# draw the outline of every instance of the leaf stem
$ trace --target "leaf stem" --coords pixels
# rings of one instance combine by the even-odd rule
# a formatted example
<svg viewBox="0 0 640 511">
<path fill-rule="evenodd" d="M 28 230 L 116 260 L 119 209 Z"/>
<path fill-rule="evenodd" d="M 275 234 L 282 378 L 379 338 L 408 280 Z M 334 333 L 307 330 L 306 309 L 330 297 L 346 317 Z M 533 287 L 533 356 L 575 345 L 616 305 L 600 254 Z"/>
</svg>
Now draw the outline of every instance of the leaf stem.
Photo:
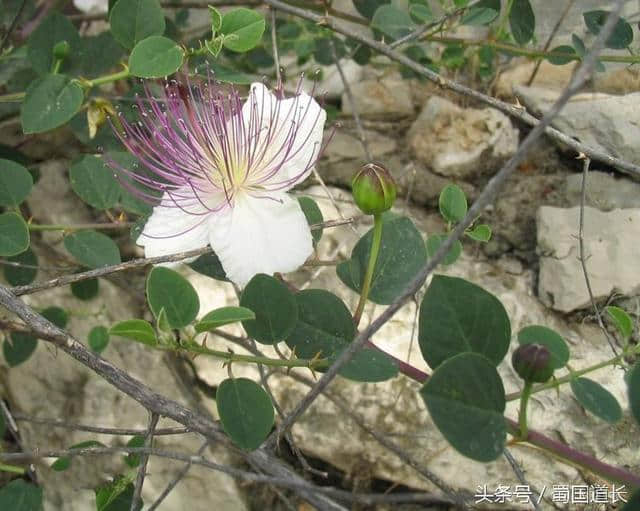
<svg viewBox="0 0 640 511">
<path fill-rule="evenodd" d="M 0 472 L 6 472 L 15 474 L 22 475 L 26 474 L 26 469 L 17 466 L 4 464 L 0 463 Z"/>
<path fill-rule="evenodd" d="M 128 78 L 130 75 L 129 71 L 128 66 L 124 66 L 124 68 L 122 71 L 107 75 L 96 78 L 92 80 L 85 80 L 84 82 L 87 86 L 91 88 L 100 85 L 113 82 L 122 79 Z"/>
<path fill-rule="evenodd" d="M 531 381 L 526 381 L 523 388 L 520 399 L 520 407 L 518 419 L 519 426 L 520 430 L 519 435 L 519 440 L 526 440 L 528 435 L 527 414 L 528 402 L 532 392 L 531 393 L 533 384 Z"/>
<path fill-rule="evenodd" d="M 381 242 L 382 230 L 382 226 L 383 222 L 381 213 L 377 213 L 373 215 L 374 217 L 374 223 L 372 244 L 371 247 L 368 264 L 361 292 L 360 299 L 355 313 L 353 319 L 356 327 L 358 326 L 369 294 L 374 271 L 378 256 Z"/>
<path fill-rule="evenodd" d="M 30 231 L 73 231 L 87 229 L 95 229 L 110 230 L 130 228 L 133 224 L 132 222 L 112 222 L 110 223 L 91 223 L 70 225 L 60 224 L 33 224 L 29 223 L 28 227 Z"/>
</svg>

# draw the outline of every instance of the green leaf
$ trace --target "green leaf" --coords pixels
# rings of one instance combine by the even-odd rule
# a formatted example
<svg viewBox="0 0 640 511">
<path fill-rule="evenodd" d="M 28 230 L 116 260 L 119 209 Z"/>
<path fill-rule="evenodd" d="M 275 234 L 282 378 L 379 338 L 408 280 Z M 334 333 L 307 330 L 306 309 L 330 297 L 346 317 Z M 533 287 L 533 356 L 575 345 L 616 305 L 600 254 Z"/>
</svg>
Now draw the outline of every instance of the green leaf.
<svg viewBox="0 0 640 511">
<path fill-rule="evenodd" d="M 236 52 L 246 52 L 255 47 L 261 40 L 265 27 L 265 20 L 261 13 L 254 10 L 243 8 L 239 8 L 224 14 L 221 27 L 220 32 L 225 35 L 224 46 L 230 50 Z"/>
<path fill-rule="evenodd" d="M 224 281 L 228 281 L 226 274 L 219 259 L 215 253 L 209 253 L 198 257 L 196 260 L 188 264 L 193 270 L 216 280 Z"/>
<path fill-rule="evenodd" d="M 457 223 L 464 219 L 468 209 L 466 197 L 462 189 L 458 186 L 454 184 L 448 184 L 441 192 L 439 198 L 439 209 L 442 216 L 447 222 Z"/>
<path fill-rule="evenodd" d="M 546 57 L 548 61 L 552 64 L 557 65 L 563 65 L 576 59 L 571 56 L 577 57 L 576 50 L 572 46 L 568 45 L 560 45 L 551 50 L 551 51 Z"/>
<path fill-rule="evenodd" d="M 216 399 L 218 411 L 223 428 L 234 443 L 243 449 L 250 450 L 258 448 L 267 437 L 274 424 L 274 410 L 271 400 L 263 388 L 251 380 L 244 378 L 231 378 L 223 381 L 218 387 L 216 394 Z"/>
<path fill-rule="evenodd" d="M 409 12 L 410 16 L 415 22 L 420 23 L 426 23 L 430 22 L 434 19 L 432 11 L 428 3 L 422 3 L 412 2 L 409 7 Z"/>
<path fill-rule="evenodd" d="M 59 457 L 50 467 L 53 471 L 65 471 L 71 466 L 72 458 L 71 456 L 67 456 L 63 457 Z M 105 447 L 105 445 L 97 441 L 93 440 L 81 442 L 70 447 L 69 450 L 79 449 L 83 449 L 91 447 Z"/>
<path fill-rule="evenodd" d="M 435 255 L 440 247 L 447 239 L 449 235 L 443 234 L 436 234 L 428 237 L 426 244 L 427 254 L 430 259 Z M 462 250 L 462 245 L 459 240 L 456 240 L 443 260 L 441 264 L 446 265 L 452 264 L 460 257 Z"/>
<path fill-rule="evenodd" d="M 535 16 L 529 0 L 514 0 L 509 15 L 509 20 L 512 34 L 515 40 L 518 44 L 523 45 L 530 41 L 533 37 L 535 28 Z"/>
<path fill-rule="evenodd" d="M 493 363 L 481 355 L 474 353 L 462 353 L 447 360 L 435 370 L 420 392 L 435 424 L 450 444 L 463 455 L 476 461 L 488 462 L 502 456 L 506 440 L 506 424 L 503 416 L 506 404 L 503 383 Z"/>
<path fill-rule="evenodd" d="M 640 424 L 640 362 L 637 362 L 629 372 L 627 381 L 628 387 L 628 394 L 631 412 L 637 423 Z"/>
<path fill-rule="evenodd" d="M 414 24 L 409 14 L 405 11 L 393 5 L 389 4 L 378 7 L 372 19 L 371 27 L 378 30 L 392 40 L 399 39 L 411 33 Z"/>
<path fill-rule="evenodd" d="M 99 280 L 96 278 L 91 278 L 80 281 L 71 283 L 70 287 L 73 295 L 77 298 L 84 301 L 89 300 L 94 298 L 98 295 L 99 289 Z"/>
<path fill-rule="evenodd" d="M 352 0 L 352 2 L 357 11 L 363 16 L 368 19 L 371 20 L 379 7 L 383 5 L 390 4 L 392 0 Z"/>
<path fill-rule="evenodd" d="M 21 165 L 13 161 L 4 159 L 0 159 L 0 206 L 16 207 L 23 202 L 30 192 L 33 185 L 33 180 L 28 170 Z"/>
<path fill-rule="evenodd" d="M 95 489 L 96 499 L 96 511 L 129 511 L 135 489 L 130 476 L 116 476 L 113 481 Z M 135 511 L 140 511 L 144 505 L 141 500 Z"/>
<path fill-rule="evenodd" d="M 29 247 L 27 250 L 17 255 L 6 259 L 11 263 L 17 263 L 26 266 L 19 266 L 5 265 L 3 269 L 4 276 L 7 282 L 13 286 L 27 285 L 34 281 L 37 274 L 38 259 L 35 253 Z"/>
<path fill-rule="evenodd" d="M 633 30 L 629 23 L 623 18 L 619 18 L 611 34 L 605 43 L 605 46 L 612 49 L 623 49 L 628 47 L 634 39 Z M 595 10 L 583 13 L 583 17 L 588 30 L 593 34 L 597 35 L 606 22 L 610 11 L 602 10 Z"/>
<path fill-rule="evenodd" d="M 168 321 L 172 328 L 181 328 L 189 324 L 196 318 L 200 305 L 198 295 L 191 283 L 178 273 L 165 267 L 156 267 L 150 272 L 147 282 L 147 296 L 149 305 L 154 315 L 158 317 L 161 309 L 165 309 Z"/>
<path fill-rule="evenodd" d="M 176 72 L 182 65 L 184 58 L 184 53 L 183 49 L 170 39 L 160 36 L 151 36 L 139 42 L 134 48 L 129 58 L 128 64 L 132 75 L 143 78 L 161 78 Z"/>
<path fill-rule="evenodd" d="M 80 37 L 75 27 L 67 17 L 54 10 L 38 25 L 29 38 L 27 46 L 27 56 L 34 71 L 40 75 L 48 73 L 51 71 L 54 61 L 53 49 L 56 44 L 65 40 L 70 46 L 70 56 L 80 48 Z M 61 67 L 62 72 L 68 71 L 70 67 L 69 58 L 65 58 Z"/>
<path fill-rule="evenodd" d="M 640 507 L 640 489 L 637 489 L 628 499 L 626 503 L 624 503 L 622 507 L 619 511 L 637 511 Z"/>
<path fill-rule="evenodd" d="M 91 349 L 98 354 L 102 353 L 107 346 L 109 342 L 109 331 L 106 327 L 102 326 L 94 326 L 90 331 L 88 335 L 88 343 Z"/>
<path fill-rule="evenodd" d="M 119 0 L 110 12 L 109 20 L 113 37 L 126 48 L 131 49 L 138 43 L 147 37 L 164 34 L 165 28 L 165 21 L 161 6 L 158 0 Z"/>
<path fill-rule="evenodd" d="M 201 319 L 195 326 L 196 331 L 199 333 L 212 330 L 225 325 L 241 321 L 254 320 L 256 317 L 254 313 L 249 308 L 229 306 L 216 309 L 211 311 L 201 318 Z"/>
<path fill-rule="evenodd" d="M 607 422 L 612 423 L 619 422 L 622 418 L 622 410 L 616 398 L 606 389 L 598 383 L 587 378 L 582 377 L 570 380 L 570 385 L 573 393 L 577 400 L 585 409 Z"/>
<path fill-rule="evenodd" d="M 6 427 L 4 415 L 3 413 L 0 413 L 0 439 L 3 439 L 6 432 Z"/>
<path fill-rule="evenodd" d="M 24 133 L 29 134 L 48 131 L 64 124 L 72 118 L 81 106 L 84 98 L 84 93 L 81 87 L 67 76 L 59 74 L 53 75 L 49 74 L 41 77 L 36 80 L 27 88 L 21 110 L 21 120 Z"/>
<path fill-rule="evenodd" d="M 633 332 L 633 323 L 631 317 L 622 309 L 616 306 L 606 306 L 605 310 L 625 341 L 629 339 Z"/>
<path fill-rule="evenodd" d="M 324 220 L 321 210 L 315 201 L 308 197 L 298 197 L 298 201 L 309 225 L 322 223 Z M 323 231 L 322 227 L 311 231 L 314 243 L 318 243 L 322 236 Z"/>
<path fill-rule="evenodd" d="M 14 479 L 0 489 L 0 509 L 15 511 L 43 511 L 43 489 L 36 486 L 21 479 Z"/>
<path fill-rule="evenodd" d="M 555 370 L 567 365 L 570 355 L 569 348 L 562 336 L 553 330 L 544 326 L 532 325 L 521 329 L 518 334 L 518 341 L 521 345 L 537 343 L 547 347 L 551 354 L 551 362 Z"/>
<path fill-rule="evenodd" d="M 67 312 L 63 309 L 59 307 L 55 306 L 50 306 L 41 311 L 41 315 L 56 326 L 61 329 L 65 328 L 68 322 L 69 316 Z"/>
<path fill-rule="evenodd" d="M 133 340 L 150 346 L 156 346 L 158 342 L 156 336 L 155 332 L 151 324 L 144 320 L 138 319 L 133 319 L 120 322 L 111 327 L 109 331 L 110 335 L 118 336 Z"/>
<path fill-rule="evenodd" d="M 477 242 L 487 242 L 490 240 L 492 233 L 491 226 L 484 224 L 478 224 L 472 229 L 465 231 L 465 235 Z"/>
<path fill-rule="evenodd" d="M 136 453 L 128 453 L 124 458 L 125 462 L 129 467 L 134 468 L 140 465 L 141 458 L 140 454 Z M 135 435 L 126 443 L 127 447 L 135 448 L 139 448 L 144 447 L 145 441 L 145 437 L 141 435 Z"/>
<path fill-rule="evenodd" d="M 9 339 L 5 338 L 3 345 L 3 353 L 6 361 L 9 367 L 14 367 L 23 363 L 29 359 L 36 349 L 38 342 L 36 338 L 29 334 L 21 332 L 12 332 Z"/>
<path fill-rule="evenodd" d="M 572 34 L 572 43 L 578 56 L 583 57 L 585 56 L 586 52 L 586 48 L 583 41 L 580 37 L 575 34 Z"/>
<path fill-rule="evenodd" d="M 425 294 L 420 308 L 419 325 L 419 343 L 423 357 L 431 368 L 436 368 L 446 360 L 461 353 L 472 352 L 483 355 L 497 366 L 507 353 L 511 336 L 511 329 L 509 319 L 503 305 L 495 296 L 478 286 L 460 278 L 435 275 Z"/>
<path fill-rule="evenodd" d="M 29 231 L 27 225 L 19 214 L 11 212 L 0 214 L 0 256 L 13 256 L 21 253 L 28 249 L 30 240 Z"/>
<path fill-rule="evenodd" d="M 95 35 L 83 37 L 80 39 L 78 51 L 73 57 L 74 70 L 83 76 L 98 76 L 106 73 L 118 64 L 123 55 L 122 47 L 116 41 L 111 33 L 105 31 Z"/>
<path fill-rule="evenodd" d="M 90 268 L 97 268 L 119 264 L 121 260 L 118 247 L 110 237 L 96 231 L 90 230 L 73 232 L 64 238 L 64 246 L 74 257 L 80 263 Z"/>
<path fill-rule="evenodd" d="M 500 0 L 481 0 L 468 9 L 462 17 L 461 22 L 464 25 L 473 25 L 478 26 L 487 25 L 494 21 L 498 17 L 501 8 L 500 4 Z"/>
<path fill-rule="evenodd" d="M 148 170 L 135 156 L 127 152 L 117 151 L 110 151 L 107 155 L 103 156 L 103 160 L 110 166 L 124 169 L 118 173 L 117 183 L 120 191 L 119 202 L 122 208 L 128 211 L 142 216 L 151 214 L 152 210 L 151 204 L 147 201 L 143 200 L 130 191 L 127 187 L 131 187 L 135 190 L 139 190 L 148 196 L 161 196 L 158 192 L 141 184 L 130 176 L 129 173 L 138 175 L 144 178 L 151 176 Z M 123 186 L 125 182 L 128 186 Z"/>
<path fill-rule="evenodd" d="M 208 7 L 211 20 L 211 25 L 213 34 L 217 33 L 221 29 L 222 23 L 222 15 L 220 11 L 216 8 L 210 5 Z"/>
<path fill-rule="evenodd" d="M 351 314 L 341 299 L 326 290 L 313 289 L 302 291 L 296 294 L 299 314 L 295 329 L 285 342 L 294 351 L 298 357 L 311 359 L 317 356 L 328 358 L 330 363 L 336 359 L 354 338 L 356 331 Z M 355 357 L 341 369 L 339 375 L 356 381 L 377 382 L 387 380 L 397 375 L 397 367 L 387 356 L 373 349 L 365 348 L 357 353 Z"/>
<path fill-rule="evenodd" d="M 240 300 L 240 305 L 254 312 L 256 319 L 243 321 L 242 323 L 247 335 L 262 344 L 276 344 L 289 336 L 295 327 L 297 318 L 297 309 L 296 300 L 285 284 L 270 276 L 263 274 L 258 274 L 252 278 L 243 291 Z"/>
<path fill-rule="evenodd" d="M 88 204 L 97 209 L 104 210 L 112 207 L 116 205 L 120 196 L 120 186 L 113 174 L 113 170 L 106 166 L 102 159 L 92 155 L 86 155 L 69 168 L 69 176 L 72 188 L 79 197 Z"/>
<path fill-rule="evenodd" d="M 381 244 L 373 275 L 369 298 L 372 302 L 380 304 L 389 304 L 404 291 L 406 287 L 421 270 L 427 259 L 427 251 L 421 235 L 411 220 L 405 217 L 390 217 L 383 223 L 382 230 Z M 342 282 L 355 292 L 359 293 L 365 276 L 373 235 L 373 228 L 356 243 L 350 259 L 338 265 L 336 269 L 338 276 Z"/>
</svg>

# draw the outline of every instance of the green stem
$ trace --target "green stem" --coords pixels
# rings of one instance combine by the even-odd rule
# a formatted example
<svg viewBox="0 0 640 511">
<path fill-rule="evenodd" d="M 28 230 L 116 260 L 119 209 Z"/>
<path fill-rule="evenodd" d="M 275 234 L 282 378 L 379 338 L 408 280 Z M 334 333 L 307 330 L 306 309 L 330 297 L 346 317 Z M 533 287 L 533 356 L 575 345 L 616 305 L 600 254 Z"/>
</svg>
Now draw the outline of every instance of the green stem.
<svg viewBox="0 0 640 511">
<path fill-rule="evenodd" d="M 115 222 L 111 223 L 91 223 L 70 225 L 60 224 L 28 224 L 29 231 L 73 231 L 87 229 L 97 229 L 106 230 L 125 229 L 129 228 L 134 224 L 131 222 Z"/>
<path fill-rule="evenodd" d="M 92 80 L 87 80 L 84 82 L 87 86 L 91 88 L 100 85 L 113 82 L 122 79 L 129 78 L 130 74 L 128 67 L 125 67 L 122 71 L 107 75 L 96 78 Z"/>
<path fill-rule="evenodd" d="M 4 464 L 0 463 L 0 472 L 6 472 L 15 474 L 22 475 L 26 474 L 26 469 L 17 466 Z"/>
<path fill-rule="evenodd" d="M 360 321 L 369 294 L 374 271 L 377 260 L 381 242 L 382 230 L 382 226 L 383 222 L 381 213 L 376 213 L 374 216 L 374 225 L 372 242 L 367 269 L 361 291 L 359 303 L 353 317 L 354 324 L 357 327 Z"/>
<path fill-rule="evenodd" d="M 3 95 L 0 95 L 0 103 L 19 102 L 23 100 L 25 96 L 25 92 L 18 92 L 16 93 L 11 93 Z"/>
<path fill-rule="evenodd" d="M 303 367 L 311 369 L 322 369 L 329 366 L 329 361 L 323 358 L 305 359 L 276 359 L 263 356 L 257 356 L 237 354 L 231 352 L 225 351 L 214 350 L 198 344 L 194 342 L 187 342 L 180 347 L 189 352 L 212 356 L 223 360 L 229 363 L 239 362 L 244 363 L 260 364 L 277 367 L 286 367 L 290 368 L 297 367 Z M 161 349 L 174 349 L 174 347 L 158 347 Z"/>
<path fill-rule="evenodd" d="M 521 394 L 520 402 L 519 419 L 519 429 L 520 427 L 519 438 L 521 440 L 526 440 L 528 435 L 527 414 L 528 402 L 532 392 L 532 382 L 526 381 L 523 390 Z"/>
</svg>

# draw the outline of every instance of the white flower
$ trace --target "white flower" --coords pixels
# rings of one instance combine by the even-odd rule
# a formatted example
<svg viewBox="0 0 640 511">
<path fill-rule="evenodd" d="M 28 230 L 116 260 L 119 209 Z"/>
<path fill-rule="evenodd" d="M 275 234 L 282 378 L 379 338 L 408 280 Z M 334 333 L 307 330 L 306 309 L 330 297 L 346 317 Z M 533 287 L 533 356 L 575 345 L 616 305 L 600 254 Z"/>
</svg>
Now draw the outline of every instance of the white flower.
<svg viewBox="0 0 640 511">
<path fill-rule="evenodd" d="M 166 85 L 163 97 L 155 98 L 147 88 L 147 98 L 138 102 L 142 115 L 137 123 L 122 122 L 125 132 L 122 141 L 150 172 L 134 173 L 110 163 L 147 187 L 162 192 L 161 200 L 154 208 L 137 243 L 145 248 L 145 256 L 151 257 L 177 253 L 210 245 L 217 255 L 229 279 L 242 287 L 257 273 L 291 272 L 302 265 L 312 252 L 312 239 L 306 219 L 297 201 L 286 192 L 309 175 L 320 153 L 326 113 L 312 97 L 301 91 L 291 98 L 285 99 L 282 90 L 270 91 L 262 83 L 254 83 L 244 104 L 234 89 L 227 93 L 210 81 L 201 87 L 174 82 Z M 129 185 L 131 190 L 149 199 L 153 196 Z"/>
<path fill-rule="evenodd" d="M 108 0 L 73 0 L 74 6 L 79 10 L 86 13 L 95 12 L 102 12 L 106 13 L 108 10 Z"/>
</svg>

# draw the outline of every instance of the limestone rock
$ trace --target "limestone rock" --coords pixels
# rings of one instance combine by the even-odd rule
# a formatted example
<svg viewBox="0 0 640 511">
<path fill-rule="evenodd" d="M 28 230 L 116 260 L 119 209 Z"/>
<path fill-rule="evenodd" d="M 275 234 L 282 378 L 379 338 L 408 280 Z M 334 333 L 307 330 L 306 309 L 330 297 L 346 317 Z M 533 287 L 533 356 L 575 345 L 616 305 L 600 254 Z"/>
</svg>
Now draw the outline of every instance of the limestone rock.
<svg viewBox="0 0 640 511">
<path fill-rule="evenodd" d="M 640 292 L 640 275 L 634 262 L 640 257 L 640 245 L 636 242 L 640 237 L 640 209 L 618 209 L 605 213 L 593 208 L 585 207 L 584 240 L 586 263 L 593 293 L 596 300 L 606 299 L 613 291 L 628 295 Z M 540 257 L 539 297 L 546 305 L 558 311 L 567 312 L 586 307 L 591 303 L 580 263 L 577 235 L 579 223 L 579 207 L 568 208 L 557 208 L 544 206 L 539 209 L 537 217 L 537 238 Z"/>
<path fill-rule="evenodd" d="M 633 163 L 640 163 L 640 149 L 637 142 L 640 137 L 640 92 L 619 96 L 598 93 L 585 93 L 574 96 L 553 121 L 553 125 L 562 132 L 592 147 Z M 558 96 L 558 92 L 536 88 L 520 86 L 516 88 L 517 95 L 530 111 L 536 115 L 545 114 Z"/>
<path fill-rule="evenodd" d="M 510 119 L 500 112 L 492 108 L 476 109 L 464 109 L 440 97 L 433 96 L 425 104 L 419 116 L 410 128 L 408 135 L 409 146 L 417 158 L 436 173 L 447 177 L 470 178 L 480 175 L 499 166 L 516 151 L 518 142 L 518 131 L 511 123 Z"/>
<path fill-rule="evenodd" d="M 537 63 L 527 60 L 521 60 L 517 59 L 515 65 L 500 73 L 496 80 L 495 89 L 495 95 L 500 98 L 507 100 L 514 98 L 514 87 L 527 85 Z M 576 65 L 575 63 L 570 63 L 560 66 L 554 65 L 543 59 L 531 85 L 543 89 L 561 90 L 569 83 Z"/>
<path fill-rule="evenodd" d="M 356 109 L 361 116 L 405 116 L 414 114 L 410 85 L 399 74 L 395 73 L 378 79 L 368 79 L 350 84 L 352 95 L 355 102 Z M 342 96 L 342 110 L 344 114 L 352 114 L 353 109 L 346 92 Z"/>
<path fill-rule="evenodd" d="M 590 171 L 587 178 L 586 199 L 586 205 L 605 211 L 610 211 L 614 209 L 640 208 L 640 184 L 625 178 L 618 178 L 604 172 Z M 575 206 L 580 204 L 582 180 L 582 173 L 567 175 L 565 189 L 569 206 Z"/>
</svg>

